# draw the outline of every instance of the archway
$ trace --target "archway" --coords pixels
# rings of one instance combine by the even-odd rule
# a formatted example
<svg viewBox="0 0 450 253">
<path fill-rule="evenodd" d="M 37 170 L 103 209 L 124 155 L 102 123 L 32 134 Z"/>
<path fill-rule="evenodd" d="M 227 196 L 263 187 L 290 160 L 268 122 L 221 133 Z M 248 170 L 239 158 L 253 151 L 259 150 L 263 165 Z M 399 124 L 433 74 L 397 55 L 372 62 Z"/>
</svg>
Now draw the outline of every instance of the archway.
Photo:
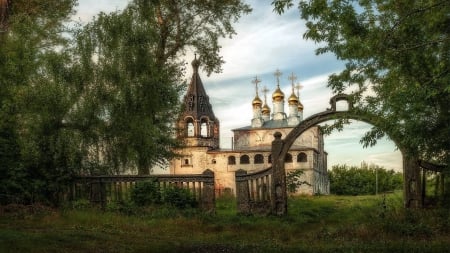
<svg viewBox="0 0 450 253">
<path fill-rule="evenodd" d="M 280 191 L 278 187 L 286 185 L 286 178 L 284 166 L 285 156 L 297 138 L 304 132 L 310 128 L 325 121 L 342 118 L 348 119 L 352 119 L 365 122 L 375 126 L 377 124 L 367 115 L 360 113 L 354 108 L 348 95 L 344 94 L 338 94 L 330 99 L 331 108 L 323 112 L 315 114 L 305 119 L 295 127 L 291 131 L 283 140 L 280 132 L 274 134 L 275 139 L 272 144 L 273 171 L 272 182 L 272 212 L 278 214 L 283 214 L 287 213 L 287 197 L 285 189 Z M 402 154 L 404 182 L 404 206 L 408 208 L 413 207 L 420 207 L 422 202 L 420 166 L 419 166 L 416 158 L 407 155 L 398 144 L 399 142 L 392 138 L 391 139 L 397 146 Z M 340 101 L 347 101 L 348 105 L 348 111 L 336 111 L 336 103 Z"/>
</svg>

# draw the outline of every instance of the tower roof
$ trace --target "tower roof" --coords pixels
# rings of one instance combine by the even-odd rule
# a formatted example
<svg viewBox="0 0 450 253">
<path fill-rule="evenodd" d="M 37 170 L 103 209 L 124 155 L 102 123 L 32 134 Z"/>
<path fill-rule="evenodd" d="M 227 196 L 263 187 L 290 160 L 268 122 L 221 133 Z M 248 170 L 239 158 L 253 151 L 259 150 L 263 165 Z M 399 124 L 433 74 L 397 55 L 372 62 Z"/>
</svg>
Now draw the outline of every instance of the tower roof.
<svg viewBox="0 0 450 253">
<path fill-rule="evenodd" d="M 185 110 L 184 108 L 183 116 L 191 116 L 195 119 L 199 119 L 204 116 L 206 116 L 211 120 L 216 120 L 212 107 L 209 101 L 209 97 L 206 92 L 200 77 L 198 70 L 200 65 L 200 61 L 196 58 L 192 61 L 193 72 L 190 84 L 189 84 L 187 92 L 184 98 Z"/>
</svg>

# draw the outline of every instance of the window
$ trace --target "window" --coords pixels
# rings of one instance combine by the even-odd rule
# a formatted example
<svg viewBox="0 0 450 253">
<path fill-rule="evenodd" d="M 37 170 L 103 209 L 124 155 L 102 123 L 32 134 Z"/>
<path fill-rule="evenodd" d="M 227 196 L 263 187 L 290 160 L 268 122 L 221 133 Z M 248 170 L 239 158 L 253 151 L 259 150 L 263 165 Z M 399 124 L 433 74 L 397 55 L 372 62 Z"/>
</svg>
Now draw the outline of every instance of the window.
<svg viewBox="0 0 450 253">
<path fill-rule="evenodd" d="M 187 119 L 186 124 L 186 128 L 188 138 L 189 137 L 193 137 L 195 134 L 194 123 L 192 118 L 188 118 L 190 119 Z"/>
<path fill-rule="evenodd" d="M 297 158 L 297 162 L 307 162 L 307 155 L 304 153 L 302 152 L 298 154 Z"/>
<path fill-rule="evenodd" d="M 216 164 L 216 159 L 212 159 L 212 164 Z"/>
<path fill-rule="evenodd" d="M 285 158 L 285 163 L 292 163 L 293 162 L 292 155 L 288 153 L 286 153 Z"/>
<path fill-rule="evenodd" d="M 201 119 L 200 129 L 200 133 L 201 137 L 208 137 L 208 126 L 207 119 Z"/>
<path fill-rule="evenodd" d="M 270 154 L 268 158 L 268 163 L 271 164 L 272 162 L 272 158 Z"/>
<path fill-rule="evenodd" d="M 240 157 L 240 164 L 249 164 L 250 162 L 249 157 L 248 155 L 244 155 Z"/>
<path fill-rule="evenodd" d="M 236 160 L 235 156 L 229 156 L 228 159 L 228 164 L 231 165 L 235 165 L 236 164 Z"/>
<path fill-rule="evenodd" d="M 264 162 L 264 158 L 262 154 L 256 154 L 254 158 L 254 164 L 263 164 Z"/>
</svg>

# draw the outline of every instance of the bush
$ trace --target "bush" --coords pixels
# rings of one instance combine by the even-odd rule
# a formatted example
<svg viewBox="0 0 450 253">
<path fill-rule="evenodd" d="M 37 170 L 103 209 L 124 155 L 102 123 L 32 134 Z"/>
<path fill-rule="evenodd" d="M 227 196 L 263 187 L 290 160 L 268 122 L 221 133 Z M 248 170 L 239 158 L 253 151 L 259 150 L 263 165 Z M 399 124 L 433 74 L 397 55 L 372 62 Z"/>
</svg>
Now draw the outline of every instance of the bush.
<svg viewBox="0 0 450 253">
<path fill-rule="evenodd" d="M 161 194 L 159 184 L 157 181 L 147 181 L 145 182 L 139 182 L 136 186 L 136 187 L 132 189 L 131 194 L 131 201 L 138 206 L 145 206 L 155 204 L 160 204 L 161 202 Z"/>
<path fill-rule="evenodd" d="M 169 187 L 164 189 L 163 194 L 163 201 L 164 203 L 178 208 L 195 207 L 197 206 L 197 202 L 194 197 L 190 190 L 185 188 L 175 186 L 171 186 Z"/>
<path fill-rule="evenodd" d="M 165 204 L 179 208 L 193 207 L 197 207 L 197 202 L 194 197 L 190 190 L 185 188 L 179 187 L 175 185 L 171 185 L 161 190 L 158 182 L 156 181 L 139 182 L 131 193 L 131 201 L 137 206 L 148 206 L 152 205 Z"/>
<path fill-rule="evenodd" d="M 337 165 L 333 166 L 329 174 L 330 180 L 330 190 L 332 194 L 343 195 L 362 195 L 379 193 L 402 189 L 403 185 L 403 177 L 401 173 L 390 170 L 386 170 L 385 168 L 375 165 L 368 165 L 364 163 L 360 167 L 343 165 Z M 378 179 L 378 185 L 377 182 L 377 177 Z"/>
</svg>

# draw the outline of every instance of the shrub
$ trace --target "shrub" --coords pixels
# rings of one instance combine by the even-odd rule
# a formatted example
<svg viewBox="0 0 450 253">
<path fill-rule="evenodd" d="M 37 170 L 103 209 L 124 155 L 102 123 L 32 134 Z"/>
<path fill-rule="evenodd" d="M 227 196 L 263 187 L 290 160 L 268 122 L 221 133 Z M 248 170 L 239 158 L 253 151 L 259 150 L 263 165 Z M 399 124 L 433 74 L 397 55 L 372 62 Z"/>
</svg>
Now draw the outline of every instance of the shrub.
<svg viewBox="0 0 450 253">
<path fill-rule="evenodd" d="M 365 162 L 360 167 L 343 165 L 335 165 L 329 173 L 330 181 L 330 189 L 331 193 L 339 195 L 357 195 L 374 194 L 378 191 L 379 193 L 402 189 L 403 182 L 403 178 L 401 173 L 390 170 L 386 170 L 385 168 L 375 165 L 368 166 Z"/>
<path fill-rule="evenodd" d="M 160 204 L 161 202 L 161 193 L 160 189 L 159 184 L 157 181 L 153 180 L 154 181 L 139 182 L 136 186 L 136 187 L 132 189 L 131 194 L 131 201 L 138 206 L 145 206 L 153 204 Z"/>
<path fill-rule="evenodd" d="M 185 188 L 174 186 L 170 186 L 166 188 L 165 188 L 163 192 L 163 201 L 164 203 L 178 208 L 195 207 L 197 206 L 197 202 L 194 197 L 190 190 Z"/>
</svg>

